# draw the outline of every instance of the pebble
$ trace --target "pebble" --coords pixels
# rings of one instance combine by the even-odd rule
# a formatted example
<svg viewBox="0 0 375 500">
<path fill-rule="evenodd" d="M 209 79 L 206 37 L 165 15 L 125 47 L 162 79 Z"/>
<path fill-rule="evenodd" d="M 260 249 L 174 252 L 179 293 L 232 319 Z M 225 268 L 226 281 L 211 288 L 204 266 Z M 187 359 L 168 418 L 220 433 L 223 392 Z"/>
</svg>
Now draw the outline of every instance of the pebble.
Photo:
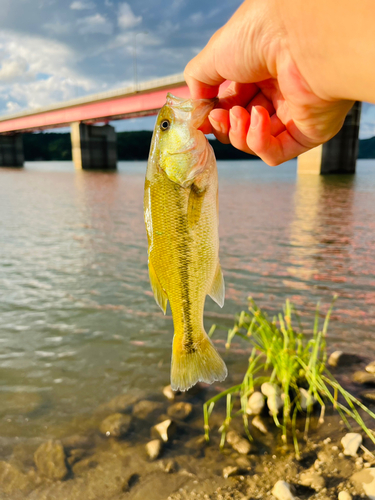
<svg viewBox="0 0 375 500">
<path fill-rule="evenodd" d="M 241 456 L 236 459 L 236 463 L 241 470 L 250 470 L 251 468 L 251 463 L 249 459 L 245 456 Z"/>
<path fill-rule="evenodd" d="M 228 466 L 223 469 L 223 477 L 226 478 L 236 475 L 239 473 L 239 468 L 235 466 Z"/>
<path fill-rule="evenodd" d="M 355 354 L 345 353 L 342 351 L 334 351 L 329 357 L 328 361 L 328 365 L 333 367 L 346 366 L 344 367 L 354 364 L 358 363 L 362 361 L 361 357 Z"/>
<path fill-rule="evenodd" d="M 140 419 L 146 419 L 153 413 L 157 411 L 162 411 L 164 406 L 163 403 L 146 400 L 142 400 L 140 401 L 134 405 L 133 410 L 133 415 L 136 417 Z"/>
<path fill-rule="evenodd" d="M 234 431 L 229 431 L 227 434 L 226 438 L 228 443 L 232 446 L 234 450 L 241 454 L 245 455 L 251 452 L 251 445 L 249 441 L 241 436 L 241 435 Z"/>
<path fill-rule="evenodd" d="M 67 476 L 68 472 L 65 461 L 65 453 L 61 442 L 57 440 L 56 441 L 50 440 L 45 443 L 41 444 L 35 452 L 34 457 L 35 464 L 40 474 L 52 480 L 62 480 Z"/>
<path fill-rule="evenodd" d="M 277 414 L 283 405 L 283 401 L 281 397 L 281 392 L 279 386 L 276 385 L 269 382 L 264 382 L 261 387 L 261 391 L 267 398 L 267 405 L 270 411 L 270 414 L 273 415 Z"/>
<path fill-rule="evenodd" d="M 133 394 L 120 394 L 109 401 L 99 406 L 97 410 L 99 412 L 104 412 L 118 413 L 129 412 L 134 403 L 139 399 L 139 395 L 138 398 Z"/>
<path fill-rule="evenodd" d="M 273 415 L 277 414 L 279 411 L 283 406 L 283 401 L 281 397 L 276 394 L 272 395 L 267 398 L 267 405 L 270 411 L 270 414 Z"/>
<path fill-rule="evenodd" d="M 374 403 L 375 401 L 375 391 L 374 389 L 372 390 L 362 391 L 359 395 L 361 398 L 369 402 Z"/>
<path fill-rule="evenodd" d="M 307 471 L 301 473 L 299 481 L 301 485 L 305 486 L 310 487 L 316 491 L 318 491 L 322 490 L 325 486 L 325 482 L 324 478 L 315 471 L 311 470 L 307 470 Z"/>
<path fill-rule="evenodd" d="M 375 374 L 375 361 L 372 362 L 366 366 L 365 371 L 366 369 L 366 372 L 373 374 Z"/>
<path fill-rule="evenodd" d="M 375 385 L 375 375 L 364 371 L 358 371 L 353 374 L 352 379 L 355 383 L 365 385 Z"/>
<path fill-rule="evenodd" d="M 152 427 L 151 431 L 151 435 L 152 437 L 161 438 L 164 442 L 168 442 L 175 433 L 176 431 L 176 424 L 170 419 L 168 419 Z"/>
<path fill-rule="evenodd" d="M 371 468 L 367 469 L 364 469 L 361 471 L 354 473 L 351 477 L 352 482 L 355 486 L 363 489 L 368 497 L 372 500 L 375 500 L 375 468 Z"/>
<path fill-rule="evenodd" d="M 131 415 L 126 415 L 119 413 L 114 413 L 103 420 L 100 426 L 100 432 L 104 435 L 108 437 L 115 437 L 117 438 L 121 437 L 127 433 L 129 429 L 131 421 Z"/>
<path fill-rule="evenodd" d="M 268 433 L 268 429 L 262 418 L 258 415 L 252 419 L 252 425 L 264 434 L 266 434 Z"/>
<path fill-rule="evenodd" d="M 79 435 L 80 434 L 76 434 L 61 439 L 61 442 L 65 450 L 69 450 L 77 448 L 81 449 L 85 449 L 90 448 L 93 444 L 93 439 L 87 436 Z"/>
<path fill-rule="evenodd" d="M 193 408 L 192 404 L 185 402 L 179 402 L 170 406 L 167 411 L 168 416 L 169 416 L 173 419 L 180 420 L 184 420 L 188 418 L 191 414 L 193 410 Z"/>
<path fill-rule="evenodd" d="M 271 396 L 275 394 L 280 395 L 281 393 L 279 386 L 276 385 L 269 382 L 266 382 L 262 384 L 261 389 L 262 394 L 266 396 L 267 397 Z"/>
<path fill-rule="evenodd" d="M 274 497 L 278 500 L 294 500 L 295 498 L 291 491 L 290 486 L 287 482 L 280 480 L 273 486 L 272 493 Z"/>
<path fill-rule="evenodd" d="M 347 433 L 341 440 L 341 444 L 343 445 L 344 451 L 344 455 L 355 457 L 357 456 L 357 452 L 359 447 L 362 443 L 362 438 L 361 434 L 355 433 Z"/>
<path fill-rule="evenodd" d="M 88 450 L 76 448 L 71 451 L 69 456 L 67 459 L 69 466 L 73 466 L 76 462 L 80 461 L 86 455 L 87 451 Z"/>
<path fill-rule="evenodd" d="M 258 391 L 256 391 L 249 397 L 246 408 L 246 413 L 249 415 L 259 415 L 262 411 L 264 407 L 265 403 L 264 397 L 262 393 Z"/>
<path fill-rule="evenodd" d="M 154 439 L 146 444 L 146 450 L 147 454 L 151 461 L 152 460 L 156 460 L 160 455 L 162 451 L 162 441 L 159 439 Z"/>
<path fill-rule="evenodd" d="M 171 387 L 171 385 L 169 385 L 163 388 L 163 394 L 168 400 L 172 401 L 174 400 L 176 396 L 180 394 L 180 391 L 173 391 Z"/>
<path fill-rule="evenodd" d="M 338 500 L 352 500 L 352 496 L 346 491 L 340 491 L 338 495 Z"/>
<path fill-rule="evenodd" d="M 163 468 L 164 472 L 168 473 L 168 474 L 176 472 L 178 469 L 178 465 L 176 461 L 172 459 L 170 460 L 169 460 L 165 463 Z"/>
<path fill-rule="evenodd" d="M 303 388 L 299 388 L 300 396 L 300 403 L 302 410 L 306 411 L 309 407 L 311 408 L 316 402 L 316 398 L 305 389 Z"/>
</svg>

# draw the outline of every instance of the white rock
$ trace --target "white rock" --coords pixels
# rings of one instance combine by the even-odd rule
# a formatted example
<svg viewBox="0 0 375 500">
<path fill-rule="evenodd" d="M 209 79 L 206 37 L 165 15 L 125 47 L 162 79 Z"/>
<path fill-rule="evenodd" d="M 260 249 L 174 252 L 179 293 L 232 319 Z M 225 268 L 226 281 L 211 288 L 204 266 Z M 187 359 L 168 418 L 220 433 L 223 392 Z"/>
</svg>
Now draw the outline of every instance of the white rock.
<svg viewBox="0 0 375 500">
<path fill-rule="evenodd" d="M 338 500 L 352 500 L 352 496 L 346 491 L 340 491 L 338 495 Z"/>
<path fill-rule="evenodd" d="M 331 366 L 336 367 L 338 366 L 340 357 L 343 355 L 343 351 L 335 351 L 329 356 L 328 360 L 328 364 Z"/>
<path fill-rule="evenodd" d="M 265 404 L 264 397 L 262 393 L 258 391 L 256 391 L 249 397 L 248 402 L 246 408 L 246 413 L 249 415 L 259 415 L 263 409 Z"/>
<path fill-rule="evenodd" d="M 312 393 L 311 395 L 306 389 L 302 388 L 299 388 L 300 396 L 300 403 L 301 407 L 304 411 L 308 409 L 308 407 L 312 407 L 316 402 L 316 400 Z"/>
<path fill-rule="evenodd" d="M 268 382 L 266 382 L 262 384 L 261 389 L 262 394 L 268 397 L 269 397 L 276 394 L 276 395 L 280 396 L 281 394 L 280 387 L 275 384 Z"/>
<path fill-rule="evenodd" d="M 162 441 L 158 439 L 156 439 L 151 441 L 146 444 L 146 451 L 148 455 L 151 460 L 155 460 L 160 456 L 162 449 Z"/>
<path fill-rule="evenodd" d="M 357 452 L 359 447 L 362 443 L 362 438 L 361 434 L 355 433 L 347 433 L 341 440 L 341 444 L 343 445 L 344 451 L 344 455 L 355 457 L 357 456 Z"/>
<path fill-rule="evenodd" d="M 171 385 L 169 385 L 163 388 L 163 394 L 168 400 L 172 401 L 174 400 L 176 395 L 178 392 L 178 391 L 176 392 L 172 390 Z"/>
<path fill-rule="evenodd" d="M 254 417 L 252 421 L 252 425 L 264 434 L 266 434 L 268 433 L 268 429 L 261 417 L 258 415 Z"/>
<path fill-rule="evenodd" d="M 278 500 L 295 500 L 295 498 L 290 489 L 290 485 L 287 482 L 280 480 L 273 486 L 272 493 Z"/>
<path fill-rule="evenodd" d="M 223 477 L 226 478 L 233 476 L 238 474 L 239 470 L 239 468 L 235 466 L 228 466 L 223 469 Z"/>
<path fill-rule="evenodd" d="M 279 411 L 283 406 L 283 401 L 281 397 L 275 393 L 275 394 L 268 396 L 267 401 L 267 405 L 270 411 L 270 414 L 273 415 L 277 414 Z"/>
<path fill-rule="evenodd" d="M 151 432 L 152 437 L 158 438 L 160 437 L 164 442 L 168 442 L 175 433 L 176 431 L 176 424 L 170 419 L 168 419 L 152 427 Z"/>
<path fill-rule="evenodd" d="M 375 468 L 371 468 L 367 469 L 363 469 L 362 471 L 354 473 L 351 477 L 351 481 L 355 486 L 363 488 L 364 491 L 370 500 L 375 500 Z"/>
</svg>

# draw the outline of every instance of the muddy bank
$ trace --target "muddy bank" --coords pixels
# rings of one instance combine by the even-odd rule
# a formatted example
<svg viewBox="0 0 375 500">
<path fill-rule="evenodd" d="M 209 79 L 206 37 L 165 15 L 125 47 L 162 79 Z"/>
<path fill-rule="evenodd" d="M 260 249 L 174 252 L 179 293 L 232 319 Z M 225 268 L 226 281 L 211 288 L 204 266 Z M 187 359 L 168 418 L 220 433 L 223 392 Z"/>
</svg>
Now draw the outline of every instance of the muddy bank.
<svg viewBox="0 0 375 500">
<path fill-rule="evenodd" d="M 241 418 L 234 418 L 230 425 L 230 434 L 223 450 L 219 449 L 220 435 L 218 431 L 225 417 L 224 403 L 217 406 L 210 420 L 210 443 L 206 443 L 203 433 L 202 404 L 218 391 L 213 387 L 199 387 L 185 394 L 174 395 L 167 386 L 157 394 L 136 396 L 123 394 L 100 406 L 87 424 L 85 432 L 35 444 L 34 448 L 20 445 L 14 448 L 11 456 L 0 462 L 0 498 L 7 500 L 142 500 L 147 498 L 153 500 L 247 500 L 259 498 L 286 500 L 295 498 L 324 500 L 331 499 L 349 500 L 375 494 L 375 468 L 374 445 L 361 429 L 354 425 L 353 436 L 345 437 L 349 431 L 332 409 L 327 411 L 324 424 L 318 426 L 317 419 L 313 420 L 309 440 L 303 441 L 303 432 L 298 433 L 302 458 L 296 459 L 292 443 L 282 444 L 278 433 L 265 409 L 251 428 L 253 439 L 252 443 L 245 437 Z M 375 374 L 365 370 L 366 363 L 358 359 L 350 361 L 344 358 L 333 369 L 336 375 L 354 394 L 366 397 L 368 406 L 373 409 L 371 399 L 371 386 L 375 386 Z M 365 420 L 370 428 L 375 430 L 375 421 Z"/>
</svg>

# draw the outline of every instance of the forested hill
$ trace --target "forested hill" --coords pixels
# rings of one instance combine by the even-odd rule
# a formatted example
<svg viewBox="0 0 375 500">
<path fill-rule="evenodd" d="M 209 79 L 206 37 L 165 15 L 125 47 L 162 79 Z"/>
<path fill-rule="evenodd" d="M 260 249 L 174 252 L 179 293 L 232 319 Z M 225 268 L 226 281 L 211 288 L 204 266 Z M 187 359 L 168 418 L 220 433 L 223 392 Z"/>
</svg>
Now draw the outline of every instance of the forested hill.
<svg viewBox="0 0 375 500">
<path fill-rule="evenodd" d="M 29 133 L 23 135 L 25 159 L 26 161 L 45 160 L 72 160 L 71 150 L 70 133 L 39 133 L 33 134 Z M 148 156 L 152 133 L 151 131 L 137 131 L 135 132 L 121 132 L 117 133 L 117 147 L 119 160 L 146 160 Z M 209 140 L 215 150 L 216 158 L 220 160 L 233 159 L 255 159 L 255 157 L 248 155 L 237 150 L 230 145 L 225 145 L 215 140 Z M 369 139 L 360 140 L 358 158 L 375 158 L 375 136 Z"/>
</svg>

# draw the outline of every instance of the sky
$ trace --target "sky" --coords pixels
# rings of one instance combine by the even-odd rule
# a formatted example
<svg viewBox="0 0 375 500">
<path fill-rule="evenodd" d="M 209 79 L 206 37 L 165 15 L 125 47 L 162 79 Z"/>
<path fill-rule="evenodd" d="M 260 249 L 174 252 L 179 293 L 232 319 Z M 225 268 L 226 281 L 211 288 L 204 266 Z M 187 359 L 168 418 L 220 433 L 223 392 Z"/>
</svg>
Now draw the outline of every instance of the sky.
<svg viewBox="0 0 375 500">
<path fill-rule="evenodd" d="M 0 115 L 10 114 L 104 91 L 125 87 L 134 83 L 133 63 L 134 39 L 136 35 L 138 81 L 145 81 L 182 72 L 187 62 L 201 50 L 215 31 L 225 23 L 240 4 L 241 0 L 227 0 L 220 2 L 216 0 L 131 0 L 127 2 L 116 0 L 0 0 Z M 363 108 L 360 134 L 362 138 L 375 136 L 375 107 L 365 104 Z M 129 130 L 152 129 L 155 117 L 112 122 L 117 130 Z"/>
</svg>

